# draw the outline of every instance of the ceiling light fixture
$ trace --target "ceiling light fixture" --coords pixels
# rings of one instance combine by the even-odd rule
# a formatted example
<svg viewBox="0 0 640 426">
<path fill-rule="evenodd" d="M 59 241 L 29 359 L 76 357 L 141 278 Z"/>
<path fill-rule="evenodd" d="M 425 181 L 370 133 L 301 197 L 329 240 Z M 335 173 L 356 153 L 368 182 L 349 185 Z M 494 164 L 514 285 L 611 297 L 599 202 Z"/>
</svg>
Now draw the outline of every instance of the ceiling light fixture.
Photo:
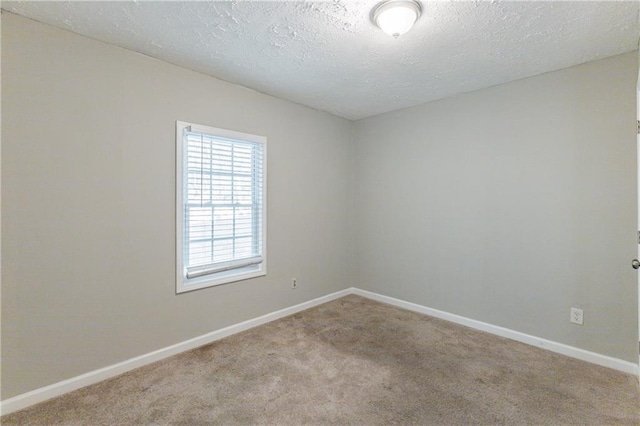
<svg viewBox="0 0 640 426">
<path fill-rule="evenodd" d="M 385 0 L 377 5 L 372 12 L 372 20 L 382 31 L 396 38 L 401 35 L 409 31 L 417 20 L 421 13 L 421 4 L 414 0 Z"/>
</svg>

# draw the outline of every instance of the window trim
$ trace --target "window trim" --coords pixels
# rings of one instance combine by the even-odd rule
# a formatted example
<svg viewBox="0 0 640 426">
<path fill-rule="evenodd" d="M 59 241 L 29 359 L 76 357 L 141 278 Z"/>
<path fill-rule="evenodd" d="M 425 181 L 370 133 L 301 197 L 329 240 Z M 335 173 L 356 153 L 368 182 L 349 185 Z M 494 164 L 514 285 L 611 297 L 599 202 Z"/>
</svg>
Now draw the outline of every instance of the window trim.
<svg viewBox="0 0 640 426">
<path fill-rule="evenodd" d="M 175 177 L 176 231 L 176 293 L 178 294 L 204 288 L 250 279 L 266 275 L 267 267 L 267 154 L 267 137 L 180 121 L 176 121 L 176 173 Z M 214 273 L 200 274 L 194 273 L 192 278 L 188 278 L 183 256 L 184 220 L 183 179 L 184 143 L 183 136 L 184 130 L 190 126 L 192 131 L 213 135 L 218 137 L 262 144 L 263 154 L 262 174 L 262 256 L 244 259 L 244 262 L 232 261 L 215 268 Z"/>
</svg>

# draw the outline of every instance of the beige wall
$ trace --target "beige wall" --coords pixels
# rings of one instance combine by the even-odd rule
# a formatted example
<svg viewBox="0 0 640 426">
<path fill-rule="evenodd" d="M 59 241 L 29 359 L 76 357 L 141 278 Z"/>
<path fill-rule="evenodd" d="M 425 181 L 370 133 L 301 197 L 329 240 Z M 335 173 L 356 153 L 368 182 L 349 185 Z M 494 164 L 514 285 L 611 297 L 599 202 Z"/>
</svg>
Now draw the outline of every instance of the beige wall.
<svg viewBox="0 0 640 426">
<path fill-rule="evenodd" d="M 607 59 L 355 122 L 356 187 L 355 285 L 361 288 L 625 360 L 637 363 L 638 307 L 636 274 L 629 265 L 636 252 L 636 171 L 635 90 L 637 71 L 637 51 Z M 584 327 L 568 323 L 571 307 L 584 308 Z"/>
<path fill-rule="evenodd" d="M 2 14 L 2 395 L 3 399 L 189 339 L 235 323 L 350 287 L 349 176 L 352 122 L 284 101 L 10 14 Z M 182 120 L 268 136 L 268 273 L 266 277 L 175 295 L 175 188 L 175 120 Z M 298 289 L 290 290 L 290 278 L 298 277 Z"/>
</svg>

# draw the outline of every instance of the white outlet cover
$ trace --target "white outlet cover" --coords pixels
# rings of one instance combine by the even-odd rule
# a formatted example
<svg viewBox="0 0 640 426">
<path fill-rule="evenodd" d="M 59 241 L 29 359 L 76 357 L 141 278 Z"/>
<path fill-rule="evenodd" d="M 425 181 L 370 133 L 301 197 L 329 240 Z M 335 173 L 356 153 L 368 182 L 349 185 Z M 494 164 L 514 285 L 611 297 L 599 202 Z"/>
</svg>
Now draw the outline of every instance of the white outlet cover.
<svg viewBox="0 0 640 426">
<path fill-rule="evenodd" d="M 573 323 L 580 325 L 583 325 L 583 310 L 578 308 L 571 308 L 570 315 L 570 322 Z"/>
</svg>

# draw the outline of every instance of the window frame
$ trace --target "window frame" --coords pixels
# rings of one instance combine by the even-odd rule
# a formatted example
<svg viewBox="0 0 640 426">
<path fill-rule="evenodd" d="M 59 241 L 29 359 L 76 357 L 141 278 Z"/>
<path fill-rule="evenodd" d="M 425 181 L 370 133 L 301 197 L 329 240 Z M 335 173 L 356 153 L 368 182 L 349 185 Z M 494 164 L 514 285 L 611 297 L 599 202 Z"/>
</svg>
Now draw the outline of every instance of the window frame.
<svg viewBox="0 0 640 426">
<path fill-rule="evenodd" d="M 176 293 L 178 294 L 204 288 L 265 276 L 267 272 L 267 143 L 267 137 L 252 134 L 181 121 L 176 121 L 176 165 L 175 186 L 176 220 Z M 216 137 L 244 142 L 257 143 L 262 145 L 262 213 L 261 217 L 262 237 L 261 245 L 262 253 L 262 260 L 259 264 L 225 270 L 191 278 L 187 278 L 187 270 L 184 257 L 184 214 L 185 204 L 183 188 L 184 182 L 184 156 L 185 152 L 184 139 L 184 131 L 190 127 L 191 131 L 202 133 Z"/>
</svg>

